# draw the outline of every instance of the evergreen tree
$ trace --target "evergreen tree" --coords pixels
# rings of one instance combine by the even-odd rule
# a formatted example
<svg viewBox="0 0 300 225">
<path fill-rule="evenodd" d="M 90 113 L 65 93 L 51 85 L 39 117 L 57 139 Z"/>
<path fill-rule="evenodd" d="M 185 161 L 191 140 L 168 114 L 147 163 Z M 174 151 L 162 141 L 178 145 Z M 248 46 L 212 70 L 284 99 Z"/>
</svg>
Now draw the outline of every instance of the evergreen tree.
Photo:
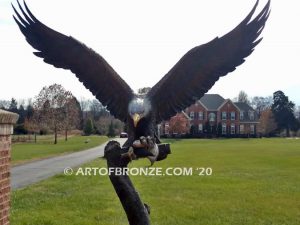
<svg viewBox="0 0 300 225">
<path fill-rule="evenodd" d="M 113 122 L 111 119 L 111 122 L 109 126 L 108 135 L 108 137 L 115 137 L 116 134 L 115 133 Z"/>
<path fill-rule="evenodd" d="M 18 105 L 16 100 L 13 98 L 12 99 L 10 103 L 10 107 L 9 105 L 8 111 L 15 113 L 18 113 L 18 106 L 16 105 Z"/>
<path fill-rule="evenodd" d="M 286 129 L 286 134 L 289 138 L 290 134 L 290 130 L 293 126 L 296 121 L 296 119 L 294 113 L 294 108 L 295 104 L 293 102 L 289 101 L 288 97 L 281 91 L 278 91 L 273 94 L 273 103 L 271 108 L 275 118 L 275 120 L 278 126 L 279 130 L 283 130 Z"/>
<path fill-rule="evenodd" d="M 87 135 L 91 135 L 93 133 L 94 129 L 93 123 L 92 119 L 88 118 L 90 119 L 87 119 L 84 129 L 84 134 Z"/>
<path fill-rule="evenodd" d="M 18 109 L 18 112 L 17 113 L 19 114 L 19 118 L 18 122 L 19 124 L 23 124 L 25 120 L 26 114 L 26 112 L 23 105 L 21 104 Z"/>
<path fill-rule="evenodd" d="M 34 113 L 34 109 L 32 105 L 30 104 L 29 104 L 26 109 L 26 118 L 29 119 L 33 117 Z"/>
</svg>

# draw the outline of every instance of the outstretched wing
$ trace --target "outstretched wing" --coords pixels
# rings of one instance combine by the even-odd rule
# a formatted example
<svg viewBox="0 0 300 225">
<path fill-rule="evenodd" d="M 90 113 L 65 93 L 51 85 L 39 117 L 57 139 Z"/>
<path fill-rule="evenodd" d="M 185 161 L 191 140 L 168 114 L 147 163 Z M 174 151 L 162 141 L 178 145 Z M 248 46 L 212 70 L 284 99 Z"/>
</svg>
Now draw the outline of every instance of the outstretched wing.
<svg viewBox="0 0 300 225">
<path fill-rule="evenodd" d="M 270 11 L 270 0 L 260 13 L 251 22 L 251 19 L 255 11 L 259 1 L 257 1 L 254 7 L 248 16 L 233 30 L 220 38 L 216 38 L 208 43 L 196 47 L 187 52 L 171 70 L 149 91 L 147 96 L 155 109 L 157 122 L 158 123 L 163 120 L 167 120 L 178 112 L 182 111 L 204 95 L 214 84 L 219 78 L 235 70 L 237 66 L 241 65 L 245 60 L 243 59 L 251 54 L 255 47 L 261 40 L 259 37 L 264 27 Z"/>
<path fill-rule="evenodd" d="M 103 105 L 107 107 L 111 114 L 120 120 L 125 121 L 127 117 L 127 113 L 128 105 L 133 96 L 133 92 L 129 86 L 126 83 L 101 56 L 86 46 L 75 39 L 62 34 L 46 26 L 34 17 L 24 1 L 25 10 L 22 8 L 18 1 L 18 3 L 22 16 L 18 12 L 13 6 L 16 16 L 14 18 L 24 36 L 29 44 L 39 52 L 34 52 L 35 55 L 44 59 L 44 62 L 51 64 L 56 67 L 71 70 L 84 85 L 88 89 L 89 89 Z"/>
</svg>

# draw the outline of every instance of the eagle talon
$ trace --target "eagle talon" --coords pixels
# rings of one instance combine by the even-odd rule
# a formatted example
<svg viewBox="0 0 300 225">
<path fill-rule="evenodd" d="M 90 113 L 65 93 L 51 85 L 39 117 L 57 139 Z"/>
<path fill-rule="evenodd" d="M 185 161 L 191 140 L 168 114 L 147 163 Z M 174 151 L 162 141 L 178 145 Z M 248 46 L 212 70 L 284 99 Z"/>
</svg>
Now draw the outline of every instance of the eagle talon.
<svg viewBox="0 0 300 225">
<path fill-rule="evenodd" d="M 128 151 L 128 152 L 121 154 L 121 158 L 127 158 L 131 161 L 137 159 L 137 156 L 136 156 L 132 147 L 130 147 Z"/>
</svg>

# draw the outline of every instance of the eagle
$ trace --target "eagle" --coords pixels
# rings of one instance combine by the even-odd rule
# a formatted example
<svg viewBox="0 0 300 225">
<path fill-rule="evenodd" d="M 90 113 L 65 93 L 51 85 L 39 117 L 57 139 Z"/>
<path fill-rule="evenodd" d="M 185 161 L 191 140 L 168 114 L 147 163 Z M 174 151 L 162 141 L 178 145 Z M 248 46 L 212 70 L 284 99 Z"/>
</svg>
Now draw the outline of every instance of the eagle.
<svg viewBox="0 0 300 225">
<path fill-rule="evenodd" d="M 24 1 L 23 7 L 17 0 L 19 11 L 12 5 L 15 14 L 13 18 L 29 44 L 38 51 L 33 54 L 55 67 L 71 70 L 84 85 L 109 111 L 114 117 L 124 122 L 127 126 L 128 138 L 123 147 L 128 149 L 137 140 L 142 140 L 146 137 L 152 141 L 154 137 L 156 143 L 160 143 L 156 133 L 157 124 L 170 118 L 188 107 L 203 96 L 214 84 L 220 78 L 235 70 L 237 66 L 241 65 L 253 51 L 255 47 L 262 39 L 260 35 L 270 14 L 270 0 L 266 4 L 257 16 L 253 16 L 259 3 L 257 0 L 253 8 L 243 21 L 222 37 L 217 37 L 207 43 L 195 47 L 188 51 L 169 71 L 166 75 L 146 93 L 136 94 L 108 63 L 103 57 L 81 42 L 71 36 L 67 36 L 52 29 L 41 22 L 33 15 Z M 141 153 L 137 156 L 153 156 L 150 150 L 150 154 Z"/>
</svg>

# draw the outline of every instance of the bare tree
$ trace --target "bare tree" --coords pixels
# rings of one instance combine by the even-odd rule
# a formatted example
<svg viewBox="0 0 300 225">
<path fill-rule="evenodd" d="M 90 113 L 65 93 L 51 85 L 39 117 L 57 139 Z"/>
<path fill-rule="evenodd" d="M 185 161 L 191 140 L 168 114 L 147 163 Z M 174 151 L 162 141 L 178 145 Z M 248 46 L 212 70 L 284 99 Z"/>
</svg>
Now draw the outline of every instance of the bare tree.
<svg viewBox="0 0 300 225">
<path fill-rule="evenodd" d="M 36 144 L 37 140 L 36 134 L 39 132 L 39 125 L 38 121 L 37 121 L 35 116 L 29 118 L 27 118 L 29 117 L 25 118 L 24 125 L 25 129 L 28 131 L 29 136 L 29 140 L 31 139 L 30 136 L 30 134 L 34 134 L 34 139 Z"/>
<path fill-rule="evenodd" d="M 10 105 L 10 101 L 4 100 L 0 100 L 0 108 L 3 109 L 8 109 Z"/>
<path fill-rule="evenodd" d="M 241 90 L 238 95 L 237 100 L 238 102 L 242 102 L 245 103 L 250 104 L 250 103 L 247 93 L 245 91 Z"/>
<path fill-rule="evenodd" d="M 38 114 L 37 118 L 50 129 L 54 132 L 54 144 L 57 144 L 57 140 L 58 132 L 63 129 L 66 129 L 66 126 L 69 127 L 69 115 L 68 117 L 69 110 L 66 111 L 66 107 L 68 104 L 74 97 L 70 92 L 65 90 L 60 84 L 54 84 L 48 87 L 44 87 L 36 98 L 34 105 L 35 110 Z M 66 117 L 68 122 L 66 122 Z"/>
<path fill-rule="evenodd" d="M 254 96 L 251 101 L 251 105 L 256 111 L 259 117 L 260 117 L 262 111 L 269 109 L 270 109 L 273 102 L 273 100 L 272 96 L 263 97 L 259 96 Z"/>
<path fill-rule="evenodd" d="M 80 112 L 80 107 L 79 102 L 75 99 L 70 92 L 66 92 L 65 94 L 69 96 L 66 96 L 66 101 L 63 107 L 64 107 L 64 122 L 65 140 L 66 142 L 68 139 L 68 131 L 73 128 L 76 128 L 80 123 L 80 118 L 79 120 Z"/>
<path fill-rule="evenodd" d="M 97 127 L 97 132 L 102 135 L 107 135 L 109 132 L 109 127 L 112 122 L 113 125 L 114 133 L 119 134 L 123 131 L 124 125 L 124 123 L 119 120 L 114 118 L 115 117 L 109 116 L 101 116 L 95 123 L 96 129 Z"/>
<path fill-rule="evenodd" d="M 92 99 L 94 100 L 90 101 L 90 106 L 89 111 L 90 109 L 90 116 L 94 119 L 92 120 L 97 121 L 100 117 L 104 116 L 108 116 L 110 115 L 108 111 L 106 109 L 97 99 Z"/>
</svg>

